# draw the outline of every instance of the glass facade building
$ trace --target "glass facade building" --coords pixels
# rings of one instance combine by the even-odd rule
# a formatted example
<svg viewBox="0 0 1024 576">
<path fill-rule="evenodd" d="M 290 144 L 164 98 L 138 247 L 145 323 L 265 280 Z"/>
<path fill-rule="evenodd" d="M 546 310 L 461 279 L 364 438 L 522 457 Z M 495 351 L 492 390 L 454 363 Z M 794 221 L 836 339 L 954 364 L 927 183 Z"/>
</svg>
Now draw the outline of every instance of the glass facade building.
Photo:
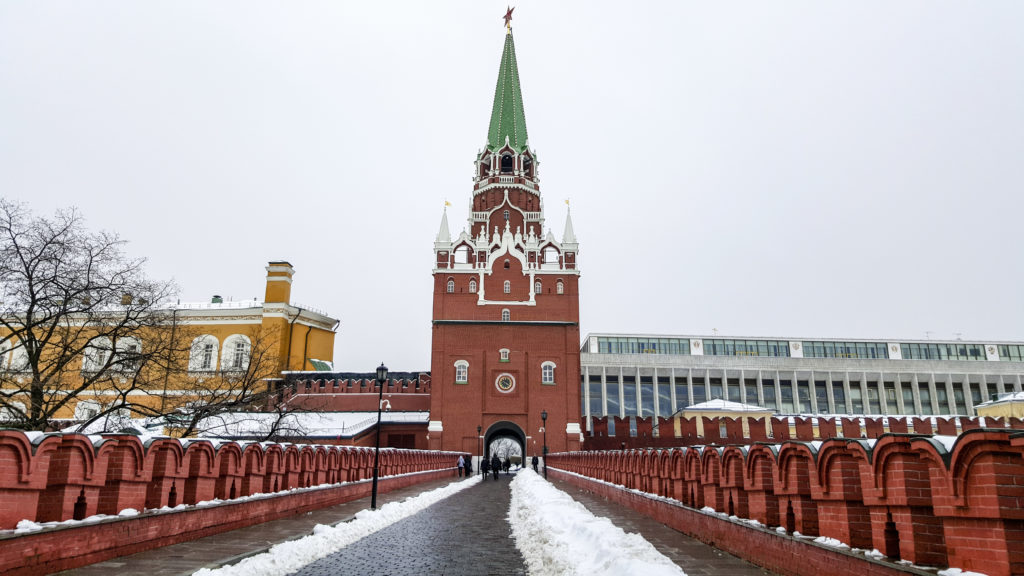
<svg viewBox="0 0 1024 576">
<path fill-rule="evenodd" d="M 996 395 L 1021 391 L 1024 374 L 1024 343 L 971 342 L 772 339 L 601 334 L 588 336 L 581 350 L 581 410 L 584 416 L 670 416 L 691 405 L 718 398 L 768 408 L 781 415 L 805 414 L 840 415 L 975 415 L 974 406 Z"/>
</svg>

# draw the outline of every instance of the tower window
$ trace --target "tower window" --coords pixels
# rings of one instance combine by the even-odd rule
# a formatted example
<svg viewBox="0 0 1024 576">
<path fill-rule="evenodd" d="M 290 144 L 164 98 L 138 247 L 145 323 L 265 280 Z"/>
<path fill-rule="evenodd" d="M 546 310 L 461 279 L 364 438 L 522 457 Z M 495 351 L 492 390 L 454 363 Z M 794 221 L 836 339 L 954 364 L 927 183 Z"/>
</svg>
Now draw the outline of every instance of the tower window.
<svg viewBox="0 0 1024 576">
<path fill-rule="evenodd" d="M 453 279 L 448 279 L 447 283 L 447 287 L 446 289 L 447 293 L 453 293 L 455 288 L 455 283 Z"/>
<path fill-rule="evenodd" d="M 503 309 L 501 313 L 501 320 L 505 322 L 510 321 L 510 313 L 509 309 Z"/>
<path fill-rule="evenodd" d="M 556 293 L 559 294 L 563 294 L 564 292 L 564 285 L 562 281 L 558 280 L 556 284 Z"/>
<path fill-rule="evenodd" d="M 511 285 L 510 281 L 506 280 L 505 282 L 504 280 L 504 293 L 508 295 L 511 291 Z"/>
<path fill-rule="evenodd" d="M 504 269 L 510 269 L 510 260 L 506 259 L 505 261 L 504 259 Z"/>
<path fill-rule="evenodd" d="M 508 210 L 504 210 L 503 212 L 503 216 L 505 221 L 508 221 L 510 217 L 510 211 Z"/>
<path fill-rule="evenodd" d="M 542 365 L 542 384 L 554 384 L 555 382 L 554 374 L 556 365 L 552 362 L 544 362 Z"/>
<path fill-rule="evenodd" d="M 539 280 L 535 282 L 534 287 L 534 293 L 537 294 L 541 294 L 542 290 L 542 284 Z"/>
<path fill-rule="evenodd" d="M 501 173 L 511 173 L 513 170 L 513 159 L 511 155 L 506 154 L 501 157 Z"/>
<path fill-rule="evenodd" d="M 472 293 L 476 293 L 477 291 L 477 283 L 475 279 L 471 279 L 469 282 L 469 292 Z"/>
<path fill-rule="evenodd" d="M 509 360 L 509 355 L 510 353 L 508 349 L 502 349 L 500 350 L 499 351 L 499 357 L 501 362 L 508 362 Z"/>
<path fill-rule="evenodd" d="M 533 165 L 532 161 L 529 157 L 523 158 L 523 171 L 527 177 L 533 177 L 533 170 L 532 172 Z"/>
<path fill-rule="evenodd" d="M 463 360 L 455 361 L 455 379 L 456 383 L 468 383 L 468 362 Z"/>
</svg>

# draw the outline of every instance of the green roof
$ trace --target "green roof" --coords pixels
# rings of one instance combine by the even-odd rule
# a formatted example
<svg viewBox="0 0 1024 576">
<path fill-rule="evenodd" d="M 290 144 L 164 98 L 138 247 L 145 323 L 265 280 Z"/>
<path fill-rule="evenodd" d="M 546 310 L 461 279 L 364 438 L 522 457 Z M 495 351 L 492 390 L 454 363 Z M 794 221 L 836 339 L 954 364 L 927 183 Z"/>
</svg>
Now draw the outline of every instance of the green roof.
<svg viewBox="0 0 1024 576">
<path fill-rule="evenodd" d="M 495 150 L 503 147 L 507 139 L 512 148 L 521 153 L 526 150 L 528 138 L 513 37 L 510 30 L 506 35 L 488 133 L 488 149 Z"/>
</svg>

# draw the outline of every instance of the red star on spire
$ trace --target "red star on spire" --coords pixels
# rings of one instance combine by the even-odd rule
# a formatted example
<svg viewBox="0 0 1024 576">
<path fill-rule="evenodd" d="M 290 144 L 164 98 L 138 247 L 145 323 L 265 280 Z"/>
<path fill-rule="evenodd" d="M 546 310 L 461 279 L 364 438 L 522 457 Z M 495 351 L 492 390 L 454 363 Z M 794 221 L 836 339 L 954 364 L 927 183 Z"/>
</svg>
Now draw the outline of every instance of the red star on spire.
<svg viewBox="0 0 1024 576">
<path fill-rule="evenodd" d="M 512 14 L 514 10 L 514 7 L 507 7 L 507 11 L 504 16 L 505 26 L 510 29 L 511 18 L 512 20 Z"/>
</svg>

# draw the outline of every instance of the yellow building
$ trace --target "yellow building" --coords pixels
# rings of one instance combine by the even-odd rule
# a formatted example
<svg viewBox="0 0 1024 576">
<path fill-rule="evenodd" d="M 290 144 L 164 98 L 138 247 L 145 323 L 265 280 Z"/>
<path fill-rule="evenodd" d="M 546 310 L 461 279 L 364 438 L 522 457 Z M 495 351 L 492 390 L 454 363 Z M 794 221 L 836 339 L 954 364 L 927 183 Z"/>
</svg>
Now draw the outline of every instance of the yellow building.
<svg viewBox="0 0 1024 576">
<path fill-rule="evenodd" d="M 990 401 L 979 404 L 975 408 L 978 416 L 990 418 L 1024 418 L 1024 392 L 1019 392 L 998 396 Z"/>
<path fill-rule="evenodd" d="M 33 393 L 48 426 L 59 427 L 70 420 L 80 422 L 106 412 L 116 413 L 120 418 L 155 416 L 217 404 L 240 410 L 260 408 L 275 391 L 284 371 L 324 369 L 333 361 L 334 338 L 339 321 L 325 313 L 291 303 L 291 285 L 296 270 L 286 261 L 271 261 L 267 268 L 264 300 L 227 301 L 216 295 L 208 302 L 159 304 L 146 307 L 146 317 L 133 329 L 112 330 L 110 339 L 104 335 L 108 326 L 101 320 L 76 324 L 74 318 L 62 324 L 60 337 L 45 340 L 33 337 L 44 352 L 30 363 L 31 349 L 9 331 L 0 332 L 0 424 L 41 429 L 41 419 L 29 415 Z M 79 351 L 72 358 L 60 359 L 69 350 Z M 132 298 L 126 294 L 121 304 L 128 307 Z M 125 314 L 110 316 L 123 323 Z"/>
</svg>

